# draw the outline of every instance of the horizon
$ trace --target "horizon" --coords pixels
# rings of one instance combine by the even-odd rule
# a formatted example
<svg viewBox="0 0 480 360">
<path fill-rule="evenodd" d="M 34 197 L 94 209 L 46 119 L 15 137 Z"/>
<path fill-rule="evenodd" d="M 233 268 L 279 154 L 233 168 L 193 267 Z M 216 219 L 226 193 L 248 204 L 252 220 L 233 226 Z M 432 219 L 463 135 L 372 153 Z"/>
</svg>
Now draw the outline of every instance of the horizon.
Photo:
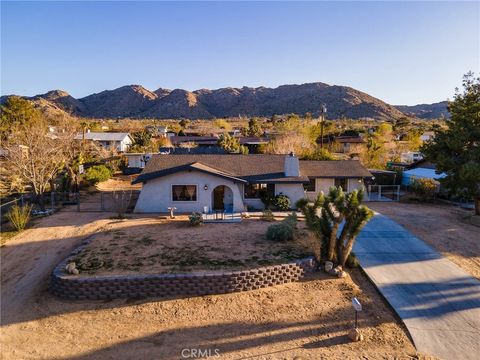
<svg viewBox="0 0 480 360">
<path fill-rule="evenodd" d="M 228 2 L 224 3 L 104 2 L 2 2 L 1 95 L 35 96 L 53 90 L 63 90 L 77 98 L 131 84 L 140 85 L 151 91 L 159 88 L 188 90 L 251 87 L 256 88 L 319 82 L 352 87 L 393 105 L 411 105 L 435 103 L 452 98 L 456 87 L 461 87 L 462 75 L 469 71 L 480 72 L 480 2 L 384 3 L 335 2 L 305 3 L 244 3 Z"/>
</svg>

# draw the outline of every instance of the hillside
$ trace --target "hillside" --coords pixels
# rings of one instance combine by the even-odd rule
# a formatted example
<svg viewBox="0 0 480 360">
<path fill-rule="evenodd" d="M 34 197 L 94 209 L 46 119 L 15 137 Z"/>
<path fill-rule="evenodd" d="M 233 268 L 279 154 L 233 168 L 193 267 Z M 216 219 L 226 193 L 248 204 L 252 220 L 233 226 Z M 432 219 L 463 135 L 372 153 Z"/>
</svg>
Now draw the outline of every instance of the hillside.
<svg viewBox="0 0 480 360">
<path fill-rule="evenodd" d="M 328 112 L 327 117 L 332 119 L 346 117 L 355 119 L 368 118 L 387 120 L 395 120 L 405 116 L 402 110 L 356 89 L 317 82 L 298 85 L 283 85 L 276 88 L 259 87 L 225 88 L 213 90 L 205 89 L 190 91 L 179 89 L 171 90 L 160 88 L 152 92 L 139 85 L 130 85 L 111 90 L 107 90 L 76 99 L 64 91 L 58 90 L 28 98 L 38 106 L 48 111 L 65 111 L 77 116 L 97 118 L 156 118 L 160 119 L 175 118 L 203 119 L 238 116 L 269 116 L 293 113 L 300 114 L 311 113 L 316 116 L 321 105 L 325 102 Z M 7 97 L 2 97 L 2 103 Z"/>
<path fill-rule="evenodd" d="M 420 104 L 412 106 L 400 105 L 394 106 L 399 110 L 408 115 L 416 117 L 423 119 L 437 119 L 443 117 L 448 118 L 450 115 L 447 109 L 447 101 L 440 102 L 431 104 Z"/>
</svg>

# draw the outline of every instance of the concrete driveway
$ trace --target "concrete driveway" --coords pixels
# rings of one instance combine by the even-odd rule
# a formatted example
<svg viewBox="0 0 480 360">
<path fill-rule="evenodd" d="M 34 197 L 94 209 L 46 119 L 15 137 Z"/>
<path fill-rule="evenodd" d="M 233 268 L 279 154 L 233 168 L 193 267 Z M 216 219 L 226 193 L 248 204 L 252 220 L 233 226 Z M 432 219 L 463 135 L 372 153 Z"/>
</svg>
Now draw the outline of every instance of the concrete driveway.
<svg viewBox="0 0 480 360">
<path fill-rule="evenodd" d="M 478 359 L 480 352 L 480 282 L 466 273 L 398 224 L 387 217 L 377 213 L 358 236 L 354 249 L 362 267 L 405 324 L 418 351 L 444 359 Z"/>
</svg>

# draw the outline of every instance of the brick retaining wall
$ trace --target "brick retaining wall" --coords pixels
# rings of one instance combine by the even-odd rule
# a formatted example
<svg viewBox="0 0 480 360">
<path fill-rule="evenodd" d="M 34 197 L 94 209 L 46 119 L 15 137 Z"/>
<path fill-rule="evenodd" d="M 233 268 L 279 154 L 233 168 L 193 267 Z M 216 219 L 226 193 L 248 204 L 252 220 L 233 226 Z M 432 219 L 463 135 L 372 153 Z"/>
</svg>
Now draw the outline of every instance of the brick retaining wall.
<svg viewBox="0 0 480 360">
<path fill-rule="evenodd" d="M 163 274 L 129 275 L 86 277 L 66 274 L 64 270 L 68 259 L 59 264 L 54 270 L 51 277 L 50 290 L 56 296 L 67 299 L 78 300 L 89 300 L 127 298 L 174 297 L 193 296 L 230 293 L 257 289 L 300 280 L 309 272 L 315 270 L 315 259 L 311 257 L 288 263 L 240 271 L 218 272 L 199 272 L 188 274 Z"/>
</svg>

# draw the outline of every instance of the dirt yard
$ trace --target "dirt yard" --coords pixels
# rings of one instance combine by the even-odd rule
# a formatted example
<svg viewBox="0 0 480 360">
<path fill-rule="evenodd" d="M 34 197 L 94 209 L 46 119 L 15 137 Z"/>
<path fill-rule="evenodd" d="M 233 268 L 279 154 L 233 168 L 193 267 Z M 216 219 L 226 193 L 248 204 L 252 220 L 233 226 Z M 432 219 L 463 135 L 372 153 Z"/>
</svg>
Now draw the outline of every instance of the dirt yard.
<svg viewBox="0 0 480 360">
<path fill-rule="evenodd" d="M 53 268 L 86 238 L 115 224 L 108 213 L 81 213 L 63 210 L 53 216 L 42 219 L 32 228 L 11 239 L 1 250 L 2 291 L 1 296 L 1 346 L 3 359 L 180 359 L 192 349 L 210 350 L 213 355 L 217 348 L 221 359 L 292 359 L 299 355 L 304 359 L 355 359 L 416 358 L 415 351 L 403 327 L 372 285 L 359 270 L 352 270 L 353 278 L 335 279 L 319 272 L 305 281 L 247 292 L 180 299 L 159 300 L 153 299 L 140 301 L 124 300 L 89 302 L 72 302 L 56 299 L 47 292 L 48 278 Z M 365 307 L 360 316 L 360 326 L 365 336 L 364 342 L 351 343 L 346 336 L 348 330 L 353 324 L 353 311 L 350 303 L 352 296 L 358 296 Z"/>
<path fill-rule="evenodd" d="M 468 273 L 476 278 L 480 279 L 480 228 L 469 223 L 467 219 L 472 215 L 472 211 L 449 205 L 439 204 L 405 203 L 398 202 L 380 203 L 371 202 L 367 205 L 375 210 L 389 217 L 403 226 L 415 235 L 429 244 Z"/>
<path fill-rule="evenodd" d="M 253 267 L 276 264 L 313 255 L 304 244 L 297 241 L 287 243 L 270 241 L 265 238 L 266 229 L 273 223 L 260 220 L 244 220 L 239 223 L 210 223 L 195 227 L 189 226 L 188 216 L 177 216 L 174 220 L 132 215 L 129 219 L 114 221 L 107 225 L 103 231 L 95 234 L 86 248 L 72 258 L 82 274 L 91 275 L 184 272 L 211 270 L 236 270 Z M 303 240 L 305 232 L 303 222 L 299 222 L 298 237 Z"/>
</svg>

